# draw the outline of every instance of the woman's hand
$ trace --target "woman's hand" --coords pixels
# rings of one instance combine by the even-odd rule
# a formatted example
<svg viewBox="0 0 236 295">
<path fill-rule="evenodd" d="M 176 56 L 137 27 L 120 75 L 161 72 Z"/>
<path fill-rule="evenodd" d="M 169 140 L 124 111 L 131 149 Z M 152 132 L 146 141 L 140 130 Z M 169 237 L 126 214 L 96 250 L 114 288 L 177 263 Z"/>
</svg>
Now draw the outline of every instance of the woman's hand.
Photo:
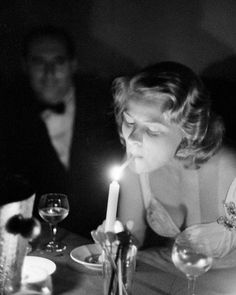
<svg viewBox="0 0 236 295">
<path fill-rule="evenodd" d="M 105 219 L 102 224 L 97 227 L 97 229 L 96 229 L 92 231 L 91 230 L 91 235 L 95 243 L 100 244 L 103 239 L 105 239 L 105 221 L 106 223 Z"/>
</svg>

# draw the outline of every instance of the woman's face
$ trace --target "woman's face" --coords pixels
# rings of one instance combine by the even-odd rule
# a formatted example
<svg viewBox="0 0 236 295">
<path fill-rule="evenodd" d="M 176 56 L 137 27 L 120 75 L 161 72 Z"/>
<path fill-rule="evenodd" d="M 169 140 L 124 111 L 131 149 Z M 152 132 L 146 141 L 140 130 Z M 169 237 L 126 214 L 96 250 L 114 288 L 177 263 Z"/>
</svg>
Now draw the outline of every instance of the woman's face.
<svg viewBox="0 0 236 295">
<path fill-rule="evenodd" d="M 132 161 L 130 167 L 137 173 L 147 172 L 155 170 L 167 164 L 170 164 L 174 159 L 176 150 L 182 139 L 182 131 L 177 125 L 168 123 L 161 111 L 162 103 L 157 101 L 149 101 L 135 100 L 132 98 L 128 100 L 127 107 L 123 114 L 122 132 L 126 145 L 127 156 L 134 156 L 134 161 Z"/>
</svg>

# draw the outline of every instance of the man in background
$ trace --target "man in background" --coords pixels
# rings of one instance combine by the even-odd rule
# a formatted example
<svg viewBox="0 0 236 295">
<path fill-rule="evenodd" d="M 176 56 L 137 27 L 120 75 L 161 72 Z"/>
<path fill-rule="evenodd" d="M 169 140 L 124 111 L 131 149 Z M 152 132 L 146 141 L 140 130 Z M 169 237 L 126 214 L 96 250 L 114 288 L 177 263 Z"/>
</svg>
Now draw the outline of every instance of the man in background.
<svg viewBox="0 0 236 295">
<path fill-rule="evenodd" d="M 98 226 L 105 217 L 109 178 L 106 172 L 112 162 L 120 159 L 119 142 L 114 133 L 113 120 L 106 115 L 109 105 L 109 94 L 97 78 L 76 77 L 77 65 L 74 45 L 68 34 L 59 28 L 51 27 L 41 27 L 33 30 L 26 36 L 23 46 L 23 66 L 27 81 L 27 87 L 23 87 L 15 92 L 13 99 L 14 111 L 10 111 L 15 119 L 9 128 L 9 151 L 12 169 L 27 178 L 35 189 L 37 195 L 35 205 L 36 211 L 38 197 L 44 193 L 55 192 L 68 194 L 70 205 L 70 212 L 67 218 L 60 225 L 85 236 L 90 237 L 90 231 Z"/>
</svg>

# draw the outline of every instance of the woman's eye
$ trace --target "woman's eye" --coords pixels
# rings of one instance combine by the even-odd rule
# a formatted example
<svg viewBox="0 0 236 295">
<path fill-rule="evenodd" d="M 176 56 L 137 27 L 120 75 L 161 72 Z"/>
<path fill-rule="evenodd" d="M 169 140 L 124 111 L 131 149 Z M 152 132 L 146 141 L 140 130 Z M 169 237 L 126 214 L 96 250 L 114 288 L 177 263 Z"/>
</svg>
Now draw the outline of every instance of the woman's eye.
<svg viewBox="0 0 236 295">
<path fill-rule="evenodd" d="M 130 118 L 129 118 L 126 116 L 123 117 L 123 122 L 124 122 L 126 126 L 131 127 L 134 125 L 134 121 Z"/>
<path fill-rule="evenodd" d="M 129 122 L 125 120 L 124 121 L 124 122 L 127 127 L 131 127 L 135 124 L 133 122 Z"/>
<path fill-rule="evenodd" d="M 147 132 L 148 135 L 153 136 L 158 136 L 162 133 L 161 132 L 160 130 L 152 129 L 148 128 L 146 132 Z"/>
</svg>

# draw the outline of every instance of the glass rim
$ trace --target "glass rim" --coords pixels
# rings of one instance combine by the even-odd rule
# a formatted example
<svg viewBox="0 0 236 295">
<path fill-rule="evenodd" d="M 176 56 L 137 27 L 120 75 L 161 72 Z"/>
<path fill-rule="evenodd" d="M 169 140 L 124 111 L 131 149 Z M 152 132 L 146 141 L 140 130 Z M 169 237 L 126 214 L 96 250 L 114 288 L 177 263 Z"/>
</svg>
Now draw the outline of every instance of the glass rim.
<svg viewBox="0 0 236 295">
<path fill-rule="evenodd" d="M 49 193 L 45 193 L 40 196 L 40 198 L 42 197 L 49 196 L 53 196 L 51 197 L 55 196 L 59 196 L 66 197 L 68 198 L 68 195 L 64 193 L 51 192 Z"/>
</svg>

